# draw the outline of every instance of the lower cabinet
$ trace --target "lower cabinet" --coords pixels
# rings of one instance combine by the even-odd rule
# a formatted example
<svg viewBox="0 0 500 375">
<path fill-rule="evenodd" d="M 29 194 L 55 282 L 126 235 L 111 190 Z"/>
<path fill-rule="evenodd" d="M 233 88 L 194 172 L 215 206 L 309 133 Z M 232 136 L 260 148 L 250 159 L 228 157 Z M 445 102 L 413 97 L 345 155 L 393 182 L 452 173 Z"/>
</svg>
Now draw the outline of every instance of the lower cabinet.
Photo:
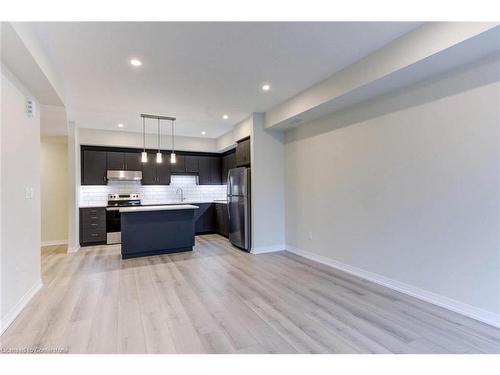
<svg viewBox="0 0 500 375">
<path fill-rule="evenodd" d="M 195 211 L 195 218 L 194 216 L 195 224 L 195 234 L 214 233 L 216 229 L 216 225 L 215 208 L 213 203 L 195 203 L 200 208 Z"/>
<path fill-rule="evenodd" d="M 106 211 L 104 207 L 90 207 L 86 208 L 80 208 L 80 245 L 83 246 L 97 245 L 106 243 Z"/>
<path fill-rule="evenodd" d="M 227 209 L 227 204 L 219 203 L 215 203 L 216 223 L 216 232 L 221 235 L 227 237 L 228 237 L 229 231 L 229 221 Z"/>
<path fill-rule="evenodd" d="M 196 204 L 199 208 L 195 213 L 195 234 L 200 234 L 217 233 L 228 238 L 229 228 L 229 223 L 227 209 L 227 205 L 220 203 L 198 203 Z"/>
</svg>

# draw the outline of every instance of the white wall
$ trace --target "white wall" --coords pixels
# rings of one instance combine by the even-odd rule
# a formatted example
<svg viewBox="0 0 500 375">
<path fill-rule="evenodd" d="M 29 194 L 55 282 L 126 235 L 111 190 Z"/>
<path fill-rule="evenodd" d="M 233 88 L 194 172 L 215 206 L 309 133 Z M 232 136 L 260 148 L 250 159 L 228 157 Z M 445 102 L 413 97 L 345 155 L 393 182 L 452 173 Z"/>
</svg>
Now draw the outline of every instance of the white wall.
<svg viewBox="0 0 500 375">
<path fill-rule="evenodd" d="M 79 133 L 73 122 L 68 122 L 68 155 L 67 159 L 68 163 L 68 252 L 74 252 L 79 250 L 79 196 L 81 180 L 80 169 L 80 154 Z"/>
<path fill-rule="evenodd" d="M 139 148 L 143 148 L 143 138 L 142 133 L 138 133 L 122 131 L 112 131 L 84 128 L 78 128 L 80 145 L 89 145 Z M 185 151 L 216 152 L 216 139 L 212 138 L 193 137 L 175 136 L 175 150 Z M 162 135 L 160 141 L 160 145 L 161 149 L 171 149 L 171 136 L 169 132 L 166 128 L 162 127 Z M 146 148 L 156 149 L 158 143 L 156 134 L 146 134 Z"/>
<path fill-rule="evenodd" d="M 253 122 L 253 118 L 251 115 L 250 117 L 238 123 L 228 132 L 217 138 L 216 144 L 216 148 L 218 152 L 223 152 L 235 147 L 237 141 L 246 137 L 250 136 L 252 132 Z"/>
<path fill-rule="evenodd" d="M 443 77 L 304 125 L 286 134 L 285 156 L 286 164 L 286 241 L 291 249 L 363 272 L 403 287 L 469 315 L 500 325 L 500 81 L 500 59 L 479 63 Z"/>
<path fill-rule="evenodd" d="M 52 136 L 41 138 L 41 152 L 40 156 L 41 174 L 41 235 L 42 245 L 61 244 L 67 242 L 68 220 L 68 183 L 67 142 L 67 136 Z"/>
<path fill-rule="evenodd" d="M 264 115 L 256 112 L 252 117 L 251 150 L 251 192 L 252 200 L 251 204 L 252 218 L 252 252 L 257 253 L 281 250 L 285 250 L 285 211 L 284 166 L 285 168 L 283 133 L 265 129 L 264 120 Z"/>
<path fill-rule="evenodd" d="M 1 283 L 0 287 L 1 293 L 0 307 L 1 317 L 0 333 L 4 331 L 31 297 L 41 286 L 40 263 L 40 165 L 39 161 L 40 149 L 40 121 L 38 113 L 35 117 L 30 118 L 25 115 L 25 98 L 30 95 L 12 74 L 2 64 L 1 89 L 1 205 Z M 26 190 L 32 190 L 33 194 L 32 199 L 26 199 Z"/>
</svg>

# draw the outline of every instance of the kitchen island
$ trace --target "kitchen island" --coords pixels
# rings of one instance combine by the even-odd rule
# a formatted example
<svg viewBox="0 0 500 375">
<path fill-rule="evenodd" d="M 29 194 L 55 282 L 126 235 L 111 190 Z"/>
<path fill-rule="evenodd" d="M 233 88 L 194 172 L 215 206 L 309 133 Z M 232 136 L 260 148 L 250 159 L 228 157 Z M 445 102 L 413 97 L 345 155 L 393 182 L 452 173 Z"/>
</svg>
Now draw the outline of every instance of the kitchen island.
<svg viewBox="0 0 500 375">
<path fill-rule="evenodd" d="M 195 243 L 194 213 L 198 206 L 187 204 L 180 205 L 169 205 L 124 207 L 119 209 L 121 216 L 121 249 L 122 259 L 173 253 L 187 251 L 191 251 Z"/>
</svg>

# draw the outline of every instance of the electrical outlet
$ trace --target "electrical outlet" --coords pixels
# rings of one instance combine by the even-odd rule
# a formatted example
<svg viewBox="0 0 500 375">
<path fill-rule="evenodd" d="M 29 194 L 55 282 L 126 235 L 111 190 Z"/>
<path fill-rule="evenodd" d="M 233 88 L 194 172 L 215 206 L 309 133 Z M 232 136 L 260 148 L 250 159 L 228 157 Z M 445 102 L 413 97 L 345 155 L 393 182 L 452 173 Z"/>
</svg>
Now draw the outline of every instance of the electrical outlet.
<svg viewBox="0 0 500 375">
<path fill-rule="evenodd" d="M 314 232 L 310 231 L 309 230 L 308 235 L 309 240 L 312 240 L 313 238 L 313 233 Z"/>
</svg>

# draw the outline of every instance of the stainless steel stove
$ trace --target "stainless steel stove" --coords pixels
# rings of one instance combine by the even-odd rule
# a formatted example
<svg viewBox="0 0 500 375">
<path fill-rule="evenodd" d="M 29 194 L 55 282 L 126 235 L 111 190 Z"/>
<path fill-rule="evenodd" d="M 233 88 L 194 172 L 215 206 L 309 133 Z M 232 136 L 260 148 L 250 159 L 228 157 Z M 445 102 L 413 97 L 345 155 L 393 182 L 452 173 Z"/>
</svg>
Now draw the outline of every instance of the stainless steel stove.
<svg viewBox="0 0 500 375">
<path fill-rule="evenodd" d="M 117 244 L 121 243 L 121 216 L 119 211 L 120 207 L 139 206 L 141 205 L 140 195 L 136 193 L 132 193 L 128 194 L 108 194 L 108 201 L 106 209 L 106 222 L 107 244 Z"/>
</svg>

